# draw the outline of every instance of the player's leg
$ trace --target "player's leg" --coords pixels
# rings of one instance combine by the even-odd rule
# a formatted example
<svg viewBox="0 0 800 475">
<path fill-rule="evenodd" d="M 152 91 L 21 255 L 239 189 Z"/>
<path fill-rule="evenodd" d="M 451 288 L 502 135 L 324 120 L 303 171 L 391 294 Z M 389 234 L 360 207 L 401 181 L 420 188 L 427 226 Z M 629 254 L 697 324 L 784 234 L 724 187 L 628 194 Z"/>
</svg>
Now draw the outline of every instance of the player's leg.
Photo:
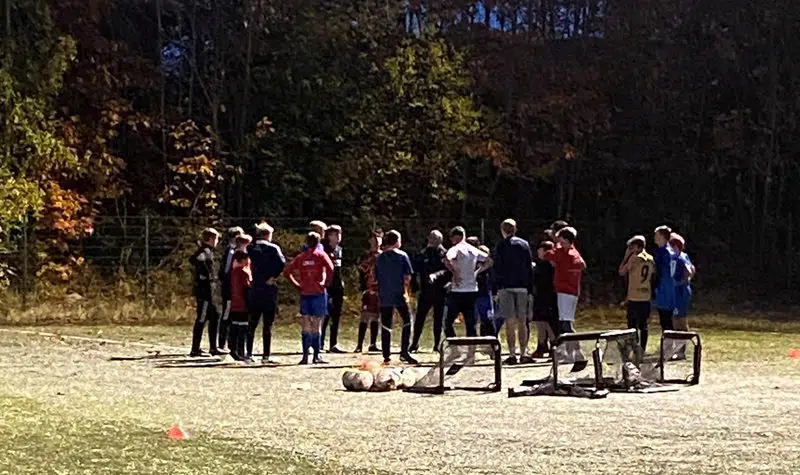
<svg viewBox="0 0 800 475">
<path fill-rule="evenodd" d="M 342 291 L 337 290 L 330 299 L 329 315 L 330 321 L 330 344 L 329 351 L 332 353 L 345 353 L 338 345 L 338 337 L 343 305 L 343 301 L 344 295 Z"/>
<path fill-rule="evenodd" d="M 520 324 L 516 315 L 514 298 L 510 291 L 506 289 L 502 289 L 498 291 L 498 306 L 503 317 L 505 323 L 507 343 L 509 352 L 509 356 L 503 363 L 512 366 L 518 362 L 517 356 L 517 341 L 518 327 Z"/>
<path fill-rule="evenodd" d="M 672 324 L 672 320 L 674 309 L 658 309 L 659 321 L 662 331 L 669 330 L 674 330 Z"/>
<path fill-rule="evenodd" d="M 428 312 L 432 309 L 434 302 L 432 292 L 421 292 L 417 301 L 417 308 L 414 321 L 413 332 L 413 339 L 408 352 L 413 353 L 418 352 L 420 339 L 423 331 L 425 322 Z M 435 318 L 435 311 L 434 313 L 434 320 Z"/>
<path fill-rule="evenodd" d="M 249 316 L 247 312 L 232 312 L 229 316 L 229 339 L 228 341 L 231 357 L 236 360 L 241 361 L 246 359 L 246 342 L 249 324 Z"/>
<path fill-rule="evenodd" d="M 209 348 L 209 353 L 213 355 L 220 355 L 225 353 L 221 351 L 217 348 L 218 339 L 218 334 L 220 315 L 215 305 L 210 301 L 208 308 L 207 314 L 208 328 Z"/>
<path fill-rule="evenodd" d="M 208 311 L 208 309 L 211 305 L 211 302 L 198 299 L 196 302 L 196 318 L 193 326 L 192 337 L 192 344 L 190 354 L 190 356 L 208 356 L 208 354 L 202 351 L 200 347 Z"/>
<path fill-rule="evenodd" d="M 400 315 L 403 325 L 401 337 L 401 341 L 400 360 L 410 364 L 418 364 L 418 361 L 410 355 L 409 349 L 411 334 L 411 325 L 412 327 L 410 310 L 407 304 L 404 304 L 397 307 L 398 314 Z"/>
<path fill-rule="evenodd" d="M 306 297 L 301 295 L 301 318 L 300 322 L 301 326 L 301 335 L 302 357 L 299 363 L 301 365 L 307 365 L 308 361 L 309 353 L 312 347 L 312 335 L 313 323 L 310 316 L 304 314 L 305 306 L 303 301 Z"/>
<path fill-rule="evenodd" d="M 277 314 L 278 297 L 277 291 L 273 294 L 269 295 L 265 302 L 265 306 L 263 316 L 264 321 L 262 329 L 262 339 L 263 349 L 262 362 L 273 362 L 271 355 L 271 345 L 272 333 L 275 319 Z"/>
<path fill-rule="evenodd" d="M 515 303 L 515 308 L 518 320 L 518 339 L 520 350 L 520 363 L 529 363 L 533 361 L 528 355 L 528 348 L 530 329 L 528 323 L 528 296 L 527 291 L 522 290 L 513 292 Z"/>
<path fill-rule="evenodd" d="M 256 306 L 250 311 L 246 342 L 246 356 L 249 360 L 253 358 L 254 342 L 257 329 L 260 321 L 264 315 L 263 305 L 260 304 Z"/>
<path fill-rule="evenodd" d="M 222 305 L 222 314 L 220 319 L 218 339 L 218 348 L 222 350 L 230 346 L 229 342 L 230 336 L 229 336 L 231 321 L 230 310 L 231 302 L 229 298 L 223 298 Z"/>
<path fill-rule="evenodd" d="M 434 294 L 433 309 L 433 323 L 434 351 L 439 351 L 444 322 L 447 294 L 443 292 Z"/>
<path fill-rule="evenodd" d="M 311 335 L 311 342 L 314 353 L 313 364 L 323 364 L 328 363 L 320 356 L 322 344 L 321 332 L 323 320 L 328 313 L 328 297 L 327 292 L 313 297 L 310 301 L 312 306 L 311 311 L 310 327 Z"/>
<path fill-rule="evenodd" d="M 463 294 L 456 292 L 449 292 L 447 299 L 447 309 L 444 322 L 444 332 L 446 338 L 451 338 L 456 336 L 454 327 L 454 323 L 460 311 L 460 296 Z"/>
<path fill-rule="evenodd" d="M 394 307 L 380 307 L 381 322 L 382 350 L 385 365 L 391 362 L 391 351 L 392 331 L 393 315 Z"/>
<path fill-rule="evenodd" d="M 475 303 L 478 297 L 478 292 L 466 292 L 464 294 L 461 312 L 463 316 L 466 329 L 466 336 L 471 337 L 477 337 L 477 323 L 475 311 Z"/>
</svg>

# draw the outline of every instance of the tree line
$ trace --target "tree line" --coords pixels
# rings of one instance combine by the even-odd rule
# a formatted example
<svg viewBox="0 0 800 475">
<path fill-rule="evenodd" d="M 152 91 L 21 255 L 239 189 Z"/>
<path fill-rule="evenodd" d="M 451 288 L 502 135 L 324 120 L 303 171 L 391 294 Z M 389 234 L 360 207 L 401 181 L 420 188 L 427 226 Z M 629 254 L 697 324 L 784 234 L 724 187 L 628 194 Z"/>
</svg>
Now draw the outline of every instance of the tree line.
<svg viewBox="0 0 800 475">
<path fill-rule="evenodd" d="M 3 0 L 0 81 L 0 227 L 10 243 L 26 222 L 38 236 L 38 246 L 49 262 L 67 267 L 80 261 L 78 242 L 93 231 L 93 217 L 156 215 L 221 219 L 226 216 L 349 216 L 369 220 L 442 217 L 456 220 L 513 218 L 543 222 L 560 217 L 592 231 L 581 247 L 594 264 L 612 269 L 627 235 L 650 232 L 657 224 L 668 223 L 686 235 L 704 284 L 776 296 L 793 287 L 799 257 L 794 247 L 800 181 L 798 124 L 800 67 L 800 4 L 787 0 L 673 0 L 343 1 L 321 0 Z"/>
</svg>

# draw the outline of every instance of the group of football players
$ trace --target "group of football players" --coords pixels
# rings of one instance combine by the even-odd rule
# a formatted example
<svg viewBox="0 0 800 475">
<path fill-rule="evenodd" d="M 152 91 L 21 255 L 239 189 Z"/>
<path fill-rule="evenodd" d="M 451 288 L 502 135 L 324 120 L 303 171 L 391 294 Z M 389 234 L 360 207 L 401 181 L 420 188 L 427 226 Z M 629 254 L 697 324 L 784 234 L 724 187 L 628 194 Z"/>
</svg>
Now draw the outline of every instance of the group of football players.
<svg viewBox="0 0 800 475">
<path fill-rule="evenodd" d="M 358 263 L 361 304 L 356 353 L 363 352 L 365 337 L 370 332 L 369 352 L 382 351 L 385 364 L 391 363 L 392 326 L 396 313 L 403 323 L 399 360 L 409 364 L 418 363 L 412 354 L 418 352 L 426 318 L 432 310 L 434 352 L 439 350 L 442 336 L 455 337 L 455 322 L 462 320 L 467 336 L 496 336 L 504 325 L 509 355 L 503 363 L 511 365 L 548 357 L 551 342 L 561 333 L 573 332 L 585 261 L 575 245 L 578 232 L 565 221 L 555 221 L 533 251 L 527 241 L 517 236 L 517 223 L 509 218 L 500 225 L 502 237 L 492 251 L 460 226 L 449 230 L 449 247 L 445 249 L 442 231 L 431 230 L 426 247 L 411 257 L 402 250 L 402 237 L 398 231 L 373 231 L 369 237 L 369 248 Z M 271 355 L 272 328 L 278 311 L 278 278 L 284 276 L 300 293 L 302 357 L 299 364 L 322 364 L 326 331 L 330 337 L 329 353 L 346 353 L 337 343 L 345 291 L 342 275 L 342 227 L 313 220 L 301 251 L 288 264 L 280 247 L 272 241 L 274 229 L 264 221 L 255 226 L 255 239 L 236 226 L 227 231 L 228 246 L 217 269 L 214 252 L 221 234 L 209 227 L 203 231 L 198 249 L 190 258 L 194 271 L 197 311 L 192 340 L 191 356 L 230 354 L 235 359 L 252 363 L 255 332 L 262 321 L 263 363 L 277 363 Z M 694 267 L 685 251 L 685 240 L 666 226 L 659 226 L 653 235 L 657 247 L 654 256 L 646 252 L 646 238 L 639 234 L 630 239 L 618 273 L 628 278 L 627 304 L 628 327 L 639 330 L 641 346 L 646 349 L 653 295 L 662 330 L 688 330 L 687 318 Z M 212 282 L 219 279 L 223 307 L 220 313 L 214 303 Z M 528 348 L 532 325 L 537 331 L 537 346 L 531 353 Z M 210 352 L 199 349 L 207 322 Z M 411 294 L 416 292 L 416 312 L 411 311 Z M 381 349 L 376 345 L 379 328 L 381 335 Z"/>
</svg>

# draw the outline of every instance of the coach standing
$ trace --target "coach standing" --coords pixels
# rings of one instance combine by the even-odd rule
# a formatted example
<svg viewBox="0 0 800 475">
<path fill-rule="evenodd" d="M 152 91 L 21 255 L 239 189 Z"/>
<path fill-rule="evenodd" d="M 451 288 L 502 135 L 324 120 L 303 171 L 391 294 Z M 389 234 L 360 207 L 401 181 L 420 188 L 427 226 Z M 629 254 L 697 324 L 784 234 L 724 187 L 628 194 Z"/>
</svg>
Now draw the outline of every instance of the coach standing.
<svg viewBox="0 0 800 475">
<path fill-rule="evenodd" d="M 438 350 L 441 337 L 444 315 L 445 302 L 447 297 L 445 286 L 449 280 L 449 273 L 444 264 L 446 249 L 442 246 L 443 237 L 441 231 L 433 230 L 429 233 L 427 246 L 419 254 L 413 266 L 417 276 L 416 281 L 419 291 L 417 302 L 417 309 L 414 321 L 413 341 L 409 350 L 413 353 L 418 351 L 421 337 L 427 315 L 433 309 L 433 317 L 434 351 Z"/>
<path fill-rule="evenodd" d="M 214 262 L 213 249 L 218 245 L 219 234 L 214 228 L 207 228 L 201 232 L 201 240 L 198 244 L 198 248 L 188 260 L 193 267 L 194 279 L 194 293 L 196 300 L 196 319 L 194 323 L 190 356 L 194 357 L 209 356 L 205 353 L 200 349 L 205 323 L 208 322 L 209 345 L 211 355 L 218 355 L 223 354 L 217 348 L 217 334 L 219 319 L 219 313 L 213 301 Z"/>
<path fill-rule="evenodd" d="M 252 358 L 255 334 L 260 320 L 264 320 L 262 331 L 263 345 L 263 351 L 262 362 L 274 362 L 270 357 L 271 346 L 272 328 L 277 312 L 278 300 L 278 287 L 276 281 L 283 271 L 285 264 L 285 258 L 279 246 L 272 242 L 273 228 L 265 222 L 256 225 L 256 232 L 257 240 L 247 249 L 251 264 L 253 280 L 249 312 L 250 316 L 250 321 L 247 344 L 248 357 Z"/>
<path fill-rule="evenodd" d="M 504 363 L 509 364 L 517 364 L 516 344 L 518 340 L 520 351 L 520 362 L 525 363 L 531 360 L 527 354 L 529 337 L 527 321 L 528 298 L 533 292 L 533 276 L 532 255 L 528 242 L 516 236 L 517 228 L 516 222 L 512 219 L 506 219 L 501 225 L 502 240 L 496 245 L 493 256 L 493 286 L 492 293 L 497 296 L 499 310 L 506 326 L 506 332 L 510 355 Z"/>
</svg>

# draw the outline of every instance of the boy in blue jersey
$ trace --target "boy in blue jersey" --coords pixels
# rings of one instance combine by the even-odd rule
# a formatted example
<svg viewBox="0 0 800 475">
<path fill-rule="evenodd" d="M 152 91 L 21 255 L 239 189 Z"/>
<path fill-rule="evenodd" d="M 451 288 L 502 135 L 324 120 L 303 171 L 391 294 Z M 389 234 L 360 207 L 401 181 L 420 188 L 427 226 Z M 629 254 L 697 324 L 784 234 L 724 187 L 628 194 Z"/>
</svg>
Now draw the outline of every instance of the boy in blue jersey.
<svg viewBox="0 0 800 475">
<path fill-rule="evenodd" d="M 674 273 L 675 287 L 675 306 L 673 314 L 673 329 L 681 331 L 688 331 L 688 311 L 692 293 L 691 285 L 690 283 L 695 273 L 695 269 L 688 255 L 684 252 L 685 244 L 685 239 L 679 234 L 673 233 L 669 241 L 670 246 L 675 250 L 675 255 L 674 260 L 676 264 Z"/>
<path fill-rule="evenodd" d="M 655 276 L 656 280 L 655 285 L 655 305 L 658 311 L 660 325 L 662 330 L 673 330 L 672 318 L 675 305 L 675 282 L 674 278 L 675 270 L 675 252 L 669 245 L 669 240 L 673 231 L 667 226 L 660 226 L 654 230 L 654 241 L 658 247 L 654 254 L 654 258 L 656 270 Z"/>
<path fill-rule="evenodd" d="M 411 334 L 411 320 L 408 302 L 408 289 L 414 272 L 408 255 L 400 249 L 402 244 L 400 232 L 391 229 L 385 236 L 383 242 L 384 248 L 382 253 L 376 258 L 375 273 L 377 281 L 382 330 L 382 351 L 385 365 L 390 364 L 393 315 L 395 310 L 397 310 L 403 322 L 400 355 L 400 361 L 412 364 L 419 364 L 409 353 L 409 349 Z"/>
</svg>

